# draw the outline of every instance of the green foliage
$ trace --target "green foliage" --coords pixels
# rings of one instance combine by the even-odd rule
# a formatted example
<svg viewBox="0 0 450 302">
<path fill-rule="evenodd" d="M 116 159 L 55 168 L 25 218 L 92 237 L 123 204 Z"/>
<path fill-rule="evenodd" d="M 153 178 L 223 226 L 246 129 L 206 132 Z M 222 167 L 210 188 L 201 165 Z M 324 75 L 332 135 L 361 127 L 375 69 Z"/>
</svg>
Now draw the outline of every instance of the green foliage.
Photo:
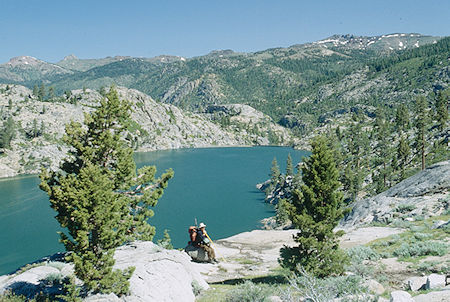
<svg viewBox="0 0 450 302">
<path fill-rule="evenodd" d="M 441 91 L 440 91 L 436 99 L 435 108 L 436 106 L 436 118 L 439 128 L 441 131 L 445 128 L 447 120 L 448 120 L 448 104 L 450 101 L 450 88 L 445 89 L 447 90 Z"/>
<path fill-rule="evenodd" d="M 22 302 L 27 301 L 27 298 L 24 296 L 20 295 L 16 295 L 10 292 L 6 292 L 0 295 L 0 302 Z"/>
<path fill-rule="evenodd" d="M 401 172 L 400 176 L 400 180 L 404 179 L 405 177 L 405 169 L 407 165 L 410 154 L 410 147 L 407 140 L 402 136 L 401 136 L 397 149 L 397 161 Z"/>
<path fill-rule="evenodd" d="M 429 122 L 427 109 L 428 109 L 427 99 L 423 96 L 419 96 L 416 101 L 415 106 L 415 113 L 416 117 L 415 121 L 416 139 L 415 146 L 417 154 L 420 155 L 421 159 L 422 166 L 422 170 L 425 169 L 425 163 L 426 141 L 426 136 L 427 126 Z"/>
<path fill-rule="evenodd" d="M 405 131 L 409 129 L 410 123 L 409 111 L 408 110 L 405 104 L 402 103 L 397 107 L 395 120 L 396 128 L 401 131 Z"/>
<path fill-rule="evenodd" d="M 203 289 L 199 284 L 197 280 L 193 280 L 191 283 L 192 289 L 192 291 L 196 297 L 197 296 L 200 295 L 203 290 Z"/>
<path fill-rule="evenodd" d="M 92 114 L 85 114 L 84 125 L 72 122 L 67 125 L 64 141 L 71 147 L 68 158 L 61 164 L 61 171 L 51 171 L 44 168 L 40 175 L 41 181 L 40 188 L 48 193 L 51 206 L 57 213 L 56 218 L 63 228 L 67 229 L 68 233 L 60 232 L 61 241 L 69 252 L 67 259 L 74 263 L 76 276 L 82 280 L 87 289 L 94 292 L 126 294 L 128 290 L 128 280 L 134 269 L 113 270 L 115 248 L 130 240 L 152 240 L 155 232 L 154 228 L 147 223 L 148 218 L 154 215 L 150 208 L 155 206 L 169 180 L 174 175 L 171 170 L 162 175 L 160 179 L 155 179 L 156 167 L 150 166 L 140 168 L 136 176 L 136 168 L 132 156 L 132 151 L 126 144 L 122 136 L 128 125 L 130 106 L 128 102 L 119 100 L 116 90 L 112 88 L 105 99 L 100 101 L 100 105 Z"/>
<path fill-rule="evenodd" d="M 46 93 L 45 86 L 42 82 L 41 85 L 40 84 L 39 89 L 37 95 L 39 101 L 44 101 L 44 100 Z"/>
<path fill-rule="evenodd" d="M 349 258 L 356 262 L 360 264 L 365 260 L 376 260 L 380 259 L 380 255 L 370 247 L 359 245 L 361 246 L 356 246 L 349 249 L 347 251 Z"/>
<path fill-rule="evenodd" d="M 16 128 L 13 118 L 10 115 L 7 120 L 3 123 L 2 128 L 0 128 L 0 148 L 10 148 L 10 144 L 12 140 L 15 137 L 16 133 L 15 127 Z"/>
<path fill-rule="evenodd" d="M 273 290 L 274 291 L 272 287 L 266 284 L 255 284 L 249 280 L 245 282 L 236 286 L 227 294 L 226 301 L 229 302 L 266 302 L 270 301 L 269 297 L 273 295 Z"/>
<path fill-rule="evenodd" d="M 291 156 L 290 153 L 289 153 L 287 157 L 286 164 L 286 176 L 293 176 L 294 174 L 294 169 Z"/>
<path fill-rule="evenodd" d="M 289 207 L 290 205 L 287 199 L 281 199 L 276 206 L 276 221 L 278 225 L 282 225 L 288 222 L 289 220 Z"/>
<path fill-rule="evenodd" d="M 321 302 L 325 302 L 332 301 L 337 298 L 341 298 L 341 301 L 370 301 L 370 299 L 367 295 L 369 290 L 362 284 L 363 280 L 360 276 L 342 276 L 323 278 L 317 278 L 300 268 L 296 270 L 300 273 L 292 276 L 289 280 L 290 286 L 288 292 L 285 293 L 285 299 L 283 300 L 292 301 L 294 297 L 303 297 L 306 301 Z M 354 297 L 347 300 L 349 296 L 353 296 Z"/>
<path fill-rule="evenodd" d="M 57 298 L 64 300 L 62 301 L 71 302 L 80 302 L 83 300 L 80 298 L 81 294 L 81 288 L 76 285 L 74 276 L 73 275 L 69 277 L 67 281 L 64 285 L 64 294 L 62 295 L 58 295 Z"/>
<path fill-rule="evenodd" d="M 448 245 L 444 242 L 432 241 L 421 241 L 409 244 L 404 242 L 398 249 L 394 250 L 393 254 L 398 257 L 403 258 L 423 256 L 433 255 L 436 256 L 442 256 L 446 254 L 448 249 Z"/>
<path fill-rule="evenodd" d="M 305 160 L 302 168 L 303 182 L 299 189 L 294 189 L 289 210 L 290 219 L 295 227 L 302 231 L 293 237 L 299 245 L 294 247 L 285 246 L 280 250 L 281 256 L 280 261 L 283 266 L 295 271 L 299 265 L 308 272 L 320 277 L 343 273 L 346 257 L 339 248 L 338 239 L 342 232 L 334 233 L 333 230 L 345 212 L 342 193 L 337 191 L 341 185 L 338 180 L 339 175 L 332 153 L 328 146 L 325 138 L 318 136 L 312 142 L 312 155 Z"/>
<path fill-rule="evenodd" d="M 279 166 L 277 162 L 277 158 L 276 160 L 275 156 L 272 162 L 271 168 L 271 172 L 269 176 L 271 177 L 271 181 L 272 185 L 276 185 L 280 180 L 281 179 L 281 175 Z"/>
<path fill-rule="evenodd" d="M 169 232 L 166 228 L 164 231 L 164 237 L 161 239 L 157 241 L 157 244 L 162 247 L 166 249 L 173 249 L 173 245 L 171 243 L 171 239 L 169 233 Z"/>
<path fill-rule="evenodd" d="M 399 204 L 396 209 L 397 212 L 402 213 L 407 213 L 412 211 L 417 208 L 416 207 L 414 204 Z"/>
</svg>

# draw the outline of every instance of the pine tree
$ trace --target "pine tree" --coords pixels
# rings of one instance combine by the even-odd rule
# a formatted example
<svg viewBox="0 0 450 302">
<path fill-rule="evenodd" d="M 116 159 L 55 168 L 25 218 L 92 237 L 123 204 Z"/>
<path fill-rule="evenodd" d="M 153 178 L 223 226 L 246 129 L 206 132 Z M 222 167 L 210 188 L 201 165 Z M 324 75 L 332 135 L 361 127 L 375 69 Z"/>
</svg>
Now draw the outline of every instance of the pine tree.
<svg viewBox="0 0 450 302">
<path fill-rule="evenodd" d="M 397 159 L 398 165 L 401 170 L 400 175 L 400 180 L 403 180 L 405 177 L 405 168 L 407 164 L 409 155 L 410 155 L 410 148 L 407 140 L 402 136 L 400 139 L 397 149 Z"/>
<path fill-rule="evenodd" d="M 291 156 L 290 153 L 289 153 L 287 157 L 286 166 L 286 176 L 293 176 L 294 174 L 294 169 Z"/>
<path fill-rule="evenodd" d="M 390 153 L 389 129 L 384 112 L 381 108 L 378 108 L 377 111 L 374 128 L 376 135 L 377 144 L 375 148 L 375 152 L 377 156 L 376 161 L 377 166 L 381 166 L 379 169 L 379 176 L 377 188 L 377 193 L 383 192 L 387 187 L 387 180 L 390 174 L 391 170 L 388 164 L 391 151 Z"/>
<path fill-rule="evenodd" d="M 52 87 L 49 87 L 48 92 L 48 98 L 49 100 L 53 100 L 55 96 L 55 94 L 54 87 L 50 86 Z"/>
<path fill-rule="evenodd" d="M 428 113 L 427 111 L 428 107 L 426 98 L 423 96 L 419 96 L 416 101 L 415 108 L 416 119 L 415 121 L 416 137 L 416 141 L 415 145 L 417 154 L 420 154 L 421 160 L 421 169 L 424 170 L 425 168 L 425 161 L 426 139 L 426 130 L 428 123 Z"/>
<path fill-rule="evenodd" d="M 3 124 L 0 134 L 0 148 L 10 148 L 12 139 L 14 138 L 16 133 L 14 120 L 10 115 L 7 120 Z"/>
<path fill-rule="evenodd" d="M 101 100 L 98 108 L 92 114 L 85 114 L 84 125 L 74 122 L 67 124 L 64 140 L 71 148 L 68 158 L 61 164 L 61 171 L 41 170 L 41 189 L 48 193 L 51 206 L 57 213 L 56 220 L 69 232 L 60 232 L 61 241 L 69 253 L 67 258 L 74 263 L 75 273 L 89 291 L 107 293 L 125 294 L 128 290 L 128 278 L 132 275 L 133 267 L 125 270 L 113 270 L 115 248 L 131 240 L 152 240 L 156 230 L 146 222 L 153 214 L 151 207 L 155 206 L 169 180 L 174 175 L 171 170 L 163 174 L 160 179 L 155 179 L 156 167 L 149 166 L 139 169 L 137 175 L 132 151 L 127 145 L 122 135 L 126 129 L 130 115 L 130 106 L 128 102 L 119 100 L 116 90 L 112 87 L 106 98 Z"/>
<path fill-rule="evenodd" d="M 38 99 L 39 101 L 43 101 L 45 97 L 46 93 L 45 91 L 45 87 L 43 83 L 42 83 L 39 88 L 38 95 Z"/>
<path fill-rule="evenodd" d="M 37 85 L 34 85 L 33 88 L 32 94 L 37 97 L 38 97 L 39 91 L 39 89 Z"/>
<path fill-rule="evenodd" d="M 401 104 L 397 107 L 395 121 L 396 129 L 400 131 L 405 131 L 409 129 L 409 113 L 407 108 L 405 104 Z"/>
<path fill-rule="evenodd" d="M 448 120 L 448 104 L 450 96 L 450 89 L 447 89 L 443 91 L 440 91 L 436 99 L 436 119 L 438 123 L 439 128 L 441 131 L 445 128 L 447 120 Z"/>
<path fill-rule="evenodd" d="M 301 230 L 294 238 L 299 245 L 294 247 L 284 246 L 280 251 L 281 255 L 280 262 L 283 266 L 295 271 L 300 267 L 319 277 L 343 273 L 346 258 L 339 248 L 338 238 L 343 232 L 334 233 L 333 230 L 345 213 L 342 193 L 337 190 L 341 186 L 338 180 L 339 175 L 332 153 L 328 146 L 325 137 L 316 137 L 312 142 L 312 155 L 304 161 L 302 169 L 304 184 L 294 190 L 292 196 L 289 208 L 289 217 L 295 227 Z"/>
<path fill-rule="evenodd" d="M 280 169 L 277 162 L 277 158 L 276 160 L 275 156 L 272 162 L 270 177 L 271 177 L 271 181 L 272 185 L 276 185 L 280 180 L 281 176 Z"/>
</svg>

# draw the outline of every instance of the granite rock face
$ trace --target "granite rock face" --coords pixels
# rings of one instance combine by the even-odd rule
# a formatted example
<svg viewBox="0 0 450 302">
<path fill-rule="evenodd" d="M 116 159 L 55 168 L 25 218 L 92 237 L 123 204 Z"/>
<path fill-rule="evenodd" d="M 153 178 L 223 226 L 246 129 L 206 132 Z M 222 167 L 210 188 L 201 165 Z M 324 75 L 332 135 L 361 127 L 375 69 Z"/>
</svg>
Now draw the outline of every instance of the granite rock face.
<svg viewBox="0 0 450 302">
<path fill-rule="evenodd" d="M 125 136 L 136 151 L 146 151 L 188 148 L 253 145 L 266 145 L 273 144 L 286 145 L 291 143 L 294 139 L 290 131 L 276 124 L 266 115 L 246 105 L 228 105 L 229 124 L 223 125 L 211 118 L 210 114 L 197 114 L 184 111 L 173 105 L 157 102 L 149 96 L 136 90 L 121 87 L 117 87 L 119 97 L 130 101 L 132 109 L 131 116 L 132 122 Z M 89 89 L 82 89 L 74 90 L 53 102 L 40 101 L 33 95 L 31 90 L 23 86 L 0 84 L 0 108 L 2 108 L 0 119 L 6 120 L 11 116 L 16 127 L 16 134 L 11 143 L 11 148 L 0 149 L 0 177 L 10 177 L 22 174 L 31 174 L 38 173 L 41 167 L 54 169 L 58 168 L 60 162 L 66 155 L 68 147 L 63 144 L 62 139 L 65 129 L 65 124 L 71 121 L 82 122 L 84 113 L 92 112 L 103 97 L 99 92 Z M 40 131 L 39 135 L 29 135 L 36 130 Z"/>
<path fill-rule="evenodd" d="M 129 302 L 160 301 L 195 301 L 193 290 L 194 285 L 197 289 L 205 289 L 209 287 L 197 268 L 193 264 L 190 258 L 186 253 L 175 250 L 167 250 L 160 247 L 151 242 L 133 242 L 133 243 L 117 248 L 115 254 L 116 263 L 114 268 L 123 269 L 132 266 L 136 268 L 130 280 L 130 295 L 119 297 L 113 294 L 105 295 L 98 294 L 86 297 L 86 301 L 125 301 Z M 73 273 L 73 265 L 59 261 L 50 261 L 46 260 L 29 269 L 24 269 L 13 274 L 0 277 L 0 295 L 7 291 L 11 291 L 19 295 L 31 297 L 40 292 L 47 293 L 55 295 L 61 293 L 61 285 L 59 281 Z"/>
<path fill-rule="evenodd" d="M 433 165 L 409 178 L 404 180 L 388 190 L 374 197 L 357 201 L 354 206 L 351 213 L 344 218 L 341 222 L 341 226 L 345 228 L 350 228 L 373 222 L 389 223 L 393 220 L 394 216 L 401 217 L 404 215 L 411 217 L 422 215 L 429 216 L 439 215 L 448 207 L 450 183 L 450 161 L 445 161 Z"/>
</svg>

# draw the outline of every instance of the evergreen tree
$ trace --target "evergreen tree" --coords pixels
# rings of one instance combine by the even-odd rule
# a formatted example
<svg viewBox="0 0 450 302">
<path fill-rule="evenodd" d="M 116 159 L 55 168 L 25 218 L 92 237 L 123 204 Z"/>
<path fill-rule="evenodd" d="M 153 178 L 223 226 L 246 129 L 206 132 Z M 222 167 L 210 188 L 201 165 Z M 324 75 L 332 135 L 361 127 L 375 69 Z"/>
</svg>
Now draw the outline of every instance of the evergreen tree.
<svg viewBox="0 0 450 302">
<path fill-rule="evenodd" d="M 390 173 L 390 167 L 388 166 L 390 154 L 389 128 L 384 112 L 381 108 L 378 108 L 376 117 L 375 122 L 374 129 L 376 133 L 377 144 L 375 148 L 375 152 L 377 156 L 376 161 L 377 166 L 381 166 L 379 169 L 379 181 L 377 187 L 377 193 L 383 192 L 387 187 L 387 179 Z"/>
<path fill-rule="evenodd" d="M 10 144 L 16 133 L 14 120 L 13 120 L 11 116 L 9 116 L 7 120 L 3 124 L 0 134 L 0 148 L 10 148 Z"/>
<path fill-rule="evenodd" d="M 275 185 L 280 181 L 281 177 L 280 169 L 277 162 L 276 158 L 275 156 L 272 162 L 270 177 L 271 177 L 271 181 L 272 185 Z"/>
<path fill-rule="evenodd" d="M 300 267 L 319 277 L 343 273 L 346 256 L 339 249 L 338 237 L 344 232 L 333 233 L 333 229 L 337 226 L 338 221 L 344 216 L 344 206 L 342 193 L 337 191 L 340 186 L 338 179 L 339 175 L 332 153 L 328 146 L 325 137 L 316 137 L 312 142 L 312 155 L 304 161 L 302 168 L 303 180 L 304 184 L 294 190 L 292 196 L 289 208 L 289 217 L 295 227 L 301 230 L 294 238 L 299 245 L 294 247 L 285 246 L 280 250 L 281 256 L 280 261 L 283 266 L 295 271 Z"/>
<path fill-rule="evenodd" d="M 49 86 L 48 93 L 48 98 L 49 100 L 53 100 L 55 96 L 54 88 L 52 85 L 50 88 Z"/>
<path fill-rule="evenodd" d="M 401 170 L 400 175 L 400 180 L 403 180 L 405 177 L 405 168 L 407 164 L 409 155 L 410 155 L 410 148 L 407 140 L 402 136 L 400 139 L 397 149 L 397 162 L 400 169 Z"/>
<path fill-rule="evenodd" d="M 365 164 L 363 161 L 365 153 L 369 151 L 369 147 L 367 135 L 362 129 L 362 122 L 357 115 L 353 115 L 354 122 L 352 122 L 346 134 L 347 146 L 347 151 L 346 162 L 344 171 L 344 175 L 342 175 L 342 182 L 344 186 L 344 190 L 350 194 L 352 200 L 356 200 L 358 193 L 361 189 L 362 183 L 365 176 L 363 166 Z"/>
<path fill-rule="evenodd" d="M 395 121 L 396 129 L 401 131 L 405 131 L 409 129 L 409 113 L 407 108 L 405 104 L 401 103 L 397 108 L 396 112 Z"/>
<path fill-rule="evenodd" d="M 427 111 L 428 107 L 426 98 L 423 96 L 419 96 L 416 101 L 415 108 L 416 119 L 415 121 L 416 137 L 416 141 L 415 145 L 417 154 L 420 154 L 421 160 L 421 169 L 424 170 L 425 168 L 425 161 L 426 139 L 426 131 L 428 123 L 428 113 Z"/>
<path fill-rule="evenodd" d="M 38 95 L 38 99 L 39 101 L 43 101 L 45 97 L 46 93 L 45 91 L 45 87 L 43 83 L 42 83 L 39 88 Z"/>
<path fill-rule="evenodd" d="M 38 97 L 39 91 L 39 89 L 37 85 L 34 85 L 33 88 L 32 94 L 37 97 Z"/>
<path fill-rule="evenodd" d="M 286 176 L 293 176 L 294 174 L 294 169 L 291 156 L 290 153 L 289 153 L 287 157 L 286 166 Z"/>
<path fill-rule="evenodd" d="M 448 104 L 450 96 L 450 89 L 447 89 L 443 91 L 440 91 L 436 99 L 436 119 L 438 123 L 439 128 L 441 131 L 445 128 L 447 120 L 448 120 Z"/>
<path fill-rule="evenodd" d="M 130 104 L 119 99 L 115 89 L 112 87 L 106 98 L 101 100 L 100 104 L 93 113 L 85 114 L 84 125 L 74 122 L 67 124 L 64 140 L 70 147 L 69 156 L 61 165 L 61 171 L 51 171 L 44 168 L 40 175 L 41 181 L 40 188 L 48 193 L 51 206 L 57 213 L 56 218 L 63 228 L 67 228 L 68 234 L 60 232 L 61 241 L 69 253 L 67 258 L 74 263 L 75 274 L 89 291 L 107 293 L 113 292 L 120 295 L 128 292 L 128 280 L 134 268 L 123 270 L 113 270 L 115 248 L 131 240 L 152 240 L 156 230 L 146 222 L 153 214 L 151 207 L 155 206 L 169 180 L 174 175 L 171 170 L 163 174 L 160 179 L 155 179 L 156 168 L 152 166 L 143 167 L 136 172 L 132 150 L 126 144 L 122 135 L 127 127 L 130 115 Z"/>
</svg>

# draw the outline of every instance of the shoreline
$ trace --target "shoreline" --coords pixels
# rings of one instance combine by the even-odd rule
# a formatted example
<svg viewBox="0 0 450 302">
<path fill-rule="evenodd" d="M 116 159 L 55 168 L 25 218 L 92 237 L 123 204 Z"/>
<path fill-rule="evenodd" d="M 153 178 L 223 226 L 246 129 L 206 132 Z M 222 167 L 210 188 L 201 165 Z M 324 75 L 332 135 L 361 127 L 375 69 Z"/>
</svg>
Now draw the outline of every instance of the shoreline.
<svg viewBox="0 0 450 302">
<path fill-rule="evenodd" d="M 229 148 L 242 148 L 265 147 L 274 147 L 287 148 L 291 148 L 295 150 L 303 150 L 301 149 L 297 149 L 293 146 L 283 145 L 216 145 L 218 146 L 210 145 L 212 146 L 191 147 L 169 148 L 155 149 L 151 149 L 151 148 L 135 151 L 132 153 L 134 154 L 151 152 L 164 151 L 180 150 L 197 149 L 211 149 L 218 148 L 216 149 Z M 18 173 L 12 176 L 0 176 L 0 181 L 5 181 L 36 176 L 40 173 Z"/>
</svg>

